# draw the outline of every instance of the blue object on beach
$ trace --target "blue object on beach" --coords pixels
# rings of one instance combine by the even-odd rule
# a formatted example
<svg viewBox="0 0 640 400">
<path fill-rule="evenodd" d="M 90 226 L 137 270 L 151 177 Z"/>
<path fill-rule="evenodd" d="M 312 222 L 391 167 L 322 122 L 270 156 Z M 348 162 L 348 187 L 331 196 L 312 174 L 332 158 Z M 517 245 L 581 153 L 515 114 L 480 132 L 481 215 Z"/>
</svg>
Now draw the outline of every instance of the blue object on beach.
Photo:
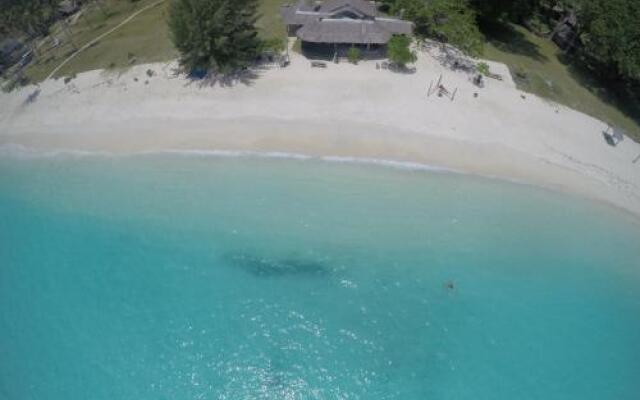
<svg viewBox="0 0 640 400">
<path fill-rule="evenodd" d="M 208 72 L 208 70 L 203 68 L 195 68 L 190 71 L 190 72 L 188 76 L 190 79 L 203 79 L 207 76 Z"/>
</svg>

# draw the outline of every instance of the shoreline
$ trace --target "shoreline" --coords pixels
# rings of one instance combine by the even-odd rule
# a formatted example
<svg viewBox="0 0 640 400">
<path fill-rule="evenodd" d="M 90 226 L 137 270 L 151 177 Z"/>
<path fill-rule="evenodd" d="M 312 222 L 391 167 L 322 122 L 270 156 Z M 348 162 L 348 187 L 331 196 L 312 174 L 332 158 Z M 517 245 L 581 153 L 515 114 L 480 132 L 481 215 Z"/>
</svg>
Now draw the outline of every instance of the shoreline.
<svg viewBox="0 0 640 400">
<path fill-rule="evenodd" d="M 528 154 L 520 154 L 508 148 L 498 148 L 494 145 L 469 143 L 442 138 L 395 131 L 393 138 L 385 128 L 373 133 L 373 127 L 351 126 L 349 131 L 338 134 L 326 134 L 327 127 L 317 126 L 302 137 L 298 135 L 292 140 L 292 131 L 313 126 L 313 122 L 252 120 L 216 121 L 216 130 L 200 129 L 186 131 L 184 121 L 179 122 L 181 133 L 172 132 L 167 121 L 163 122 L 165 132 L 139 132 L 133 136 L 128 133 L 99 135 L 71 134 L 22 134 L 14 137 L 0 136 L 0 146 L 12 152 L 11 145 L 18 152 L 30 153 L 33 157 L 67 155 L 89 156 L 96 155 L 133 157 L 143 155 L 169 154 L 278 158 L 359 164 L 420 171 L 460 174 L 503 181 L 581 197 L 607 205 L 621 211 L 630 213 L 640 221 L 640 207 L 610 190 L 604 185 L 581 174 L 533 157 Z M 195 127 L 203 127 L 201 122 L 191 121 Z M 492 153 L 490 160 L 484 157 L 488 152 Z"/>
<path fill-rule="evenodd" d="M 228 86 L 210 85 L 191 81 L 174 73 L 175 63 L 138 66 L 118 75 L 95 70 L 82 74 L 66 85 L 62 80 L 45 81 L 33 103 L 24 102 L 34 87 L 0 96 L 0 146 L 20 145 L 37 150 L 101 151 L 118 154 L 166 151 L 218 151 L 298 154 L 315 158 L 329 157 L 380 160 L 391 163 L 413 163 L 532 185 L 560 192 L 570 193 L 609 204 L 640 217 L 640 167 L 630 162 L 640 151 L 640 145 L 628 138 L 615 148 L 605 145 L 601 132 L 607 124 L 585 115 L 516 90 L 510 79 L 488 82 L 486 89 L 475 88 L 465 75 L 442 68 L 429 54 L 420 54 L 415 74 L 398 74 L 376 70 L 374 62 L 332 65 L 324 71 L 313 70 L 301 56 L 293 55 L 290 68 L 263 70 L 255 81 Z M 456 101 L 426 95 L 426 85 L 439 74 L 448 86 L 460 88 Z M 490 67 L 503 73 L 506 67 L 493 63 Z M 145 71 L 153 69 L 155 74 L 149 78 Z"/>
</svg>

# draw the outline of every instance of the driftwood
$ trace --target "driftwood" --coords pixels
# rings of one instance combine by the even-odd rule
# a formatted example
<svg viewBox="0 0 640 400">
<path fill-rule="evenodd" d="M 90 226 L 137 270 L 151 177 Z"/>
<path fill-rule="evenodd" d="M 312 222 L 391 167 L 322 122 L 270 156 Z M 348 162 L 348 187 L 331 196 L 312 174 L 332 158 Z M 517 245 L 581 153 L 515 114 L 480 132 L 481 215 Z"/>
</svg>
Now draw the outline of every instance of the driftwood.
<svg viewBox="0 0 640 400">
<path fill-rule="evenodd" d="M 503 77 L 501 75 L 489 72 L 487 72 L 486 75 L 487 77 L 501 81 L 503 80 Z"/>
</svg>

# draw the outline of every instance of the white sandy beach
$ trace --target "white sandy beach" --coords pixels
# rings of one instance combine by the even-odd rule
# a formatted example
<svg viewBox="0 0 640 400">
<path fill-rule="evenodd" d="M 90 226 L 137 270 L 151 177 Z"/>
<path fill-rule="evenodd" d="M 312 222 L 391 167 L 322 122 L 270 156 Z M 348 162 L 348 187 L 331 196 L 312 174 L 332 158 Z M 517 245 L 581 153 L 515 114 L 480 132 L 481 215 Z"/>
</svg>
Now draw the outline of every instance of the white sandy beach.
<svg viewBox="0 0 640 400">
<path fill-rule="evenodd" d="M 40 94 L 30 103 L 26 101 L 34 86 L 0 96 L 0 146 L 20 145 L 41 149 L 131 152 L 177 149 L 206 150 L 276 151 L 318 156 L 354 157 L 423 163 L 473 173 L 521 181 L 602 201 L 640 216 L 640 163 L 631 163 L 640 152 L 640 145 L 627 138 L 616 147 L 606 145 L 602 133 L 607 124 L 581 113 L 516 90 L 505 66 L 490 62 L 491 70 L 507 77 L 503 82 L 488 79 L 484 89 L 474 87 L 466 74 L 445 69 L 429 54 L 421 52 L 414 74 L 403 74 L 377 69 L 375 62 L 329 64 L 326 69 L 311 68 L 307 59 L 293 54 L 291 66 L 281 69 L 276 67 L 260 70 L 256 79 L 228 86 L 204 85 L 174 74 L 175 63 L 137 66 L 121 74 L 94 71 L 82 74 L 67 84 L 60 80 L 49 80 L 40 85 Z M 434 95 L 427 97 L 427 88 L 441 73 L 445 87 L 459 90 L 454 101 Z M 146 74 L 148 68 L 156 72 L 150 79 Z"/>
</svg>

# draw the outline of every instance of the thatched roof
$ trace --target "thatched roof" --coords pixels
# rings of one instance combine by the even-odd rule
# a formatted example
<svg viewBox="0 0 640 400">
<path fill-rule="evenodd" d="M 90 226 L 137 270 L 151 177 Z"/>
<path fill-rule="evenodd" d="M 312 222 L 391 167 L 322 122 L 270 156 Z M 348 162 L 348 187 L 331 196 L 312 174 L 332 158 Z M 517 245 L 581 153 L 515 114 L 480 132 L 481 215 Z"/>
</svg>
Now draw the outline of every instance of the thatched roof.
<svg viewBox="0 0 640 400">
<path fill-rule="evenodd" d="M 376 10 L 375 6 L 371 3 L 367 1 L 363 0 L 328 0 L 323 3 L 319 10 L 320 12 L 325 13 L 334 14 L 347 9 L 351 9 L 359 12 L 365 16 L 369 16 L 372 17 L 376 15 Z"/>
<path fill-rule="evenodd" d="M 350 12 L 360 19 L 364 19 L 373 18 L 376 14 L 376 9 L 374 5 L 364 0 L 329 0 L 324 2 L 320 5 L 314 5 L 306 0 L 299 0 L 297 4 L 292 5 L 290 4 L 281 7 L 281 14 L 286 24 L 291 25 L 301 25 L 315 19 L 332 17 L 344 12 Z"/>
<path fill-rule="evenodd" d="M 296 5 L 282 6 L 281 13 L 286 24 L 302 26 L 297 33 L 300 39 L 307 42 L 322 43 L 375 44 L 386 44 L 393 34 L 398 34 L 410 35 L 414 27 L 411 22 L 388 18 L 377 18 L 375 6 L 366 0 L 329 0 L 318 6 L 311 6 L 309 2 L 302 0 Z"/>
<path fill-rule="evenodd" d="M 298 36 L 302 41 L 317 43 L 327 43 L 368 44 L 386 44 L 393 34 L 374 21 L 351 20 L 345 19 L 324 19 L 305 24 L 298 32 Z"/>
<path fill-rule="evenodd" d="M 377 23 L 387 30 L 393 34 L 397 34 L 410 35 L 413 33 L 413 25 L 411 22 L 397 19 L 389 18 L 376 18 L 375 21 Z"/>
<path fill-rule="evenodd" d="M 301 10 L 295 6 L 288 5 L 282 6 L 280 12 L 285 24 L 290 25 L 303 25 L 309 22 L 315 21 L 319 18 L 328 16 L 329 15 L 319 13 L 314 11 L 309 11 Z"/>
</svg>

